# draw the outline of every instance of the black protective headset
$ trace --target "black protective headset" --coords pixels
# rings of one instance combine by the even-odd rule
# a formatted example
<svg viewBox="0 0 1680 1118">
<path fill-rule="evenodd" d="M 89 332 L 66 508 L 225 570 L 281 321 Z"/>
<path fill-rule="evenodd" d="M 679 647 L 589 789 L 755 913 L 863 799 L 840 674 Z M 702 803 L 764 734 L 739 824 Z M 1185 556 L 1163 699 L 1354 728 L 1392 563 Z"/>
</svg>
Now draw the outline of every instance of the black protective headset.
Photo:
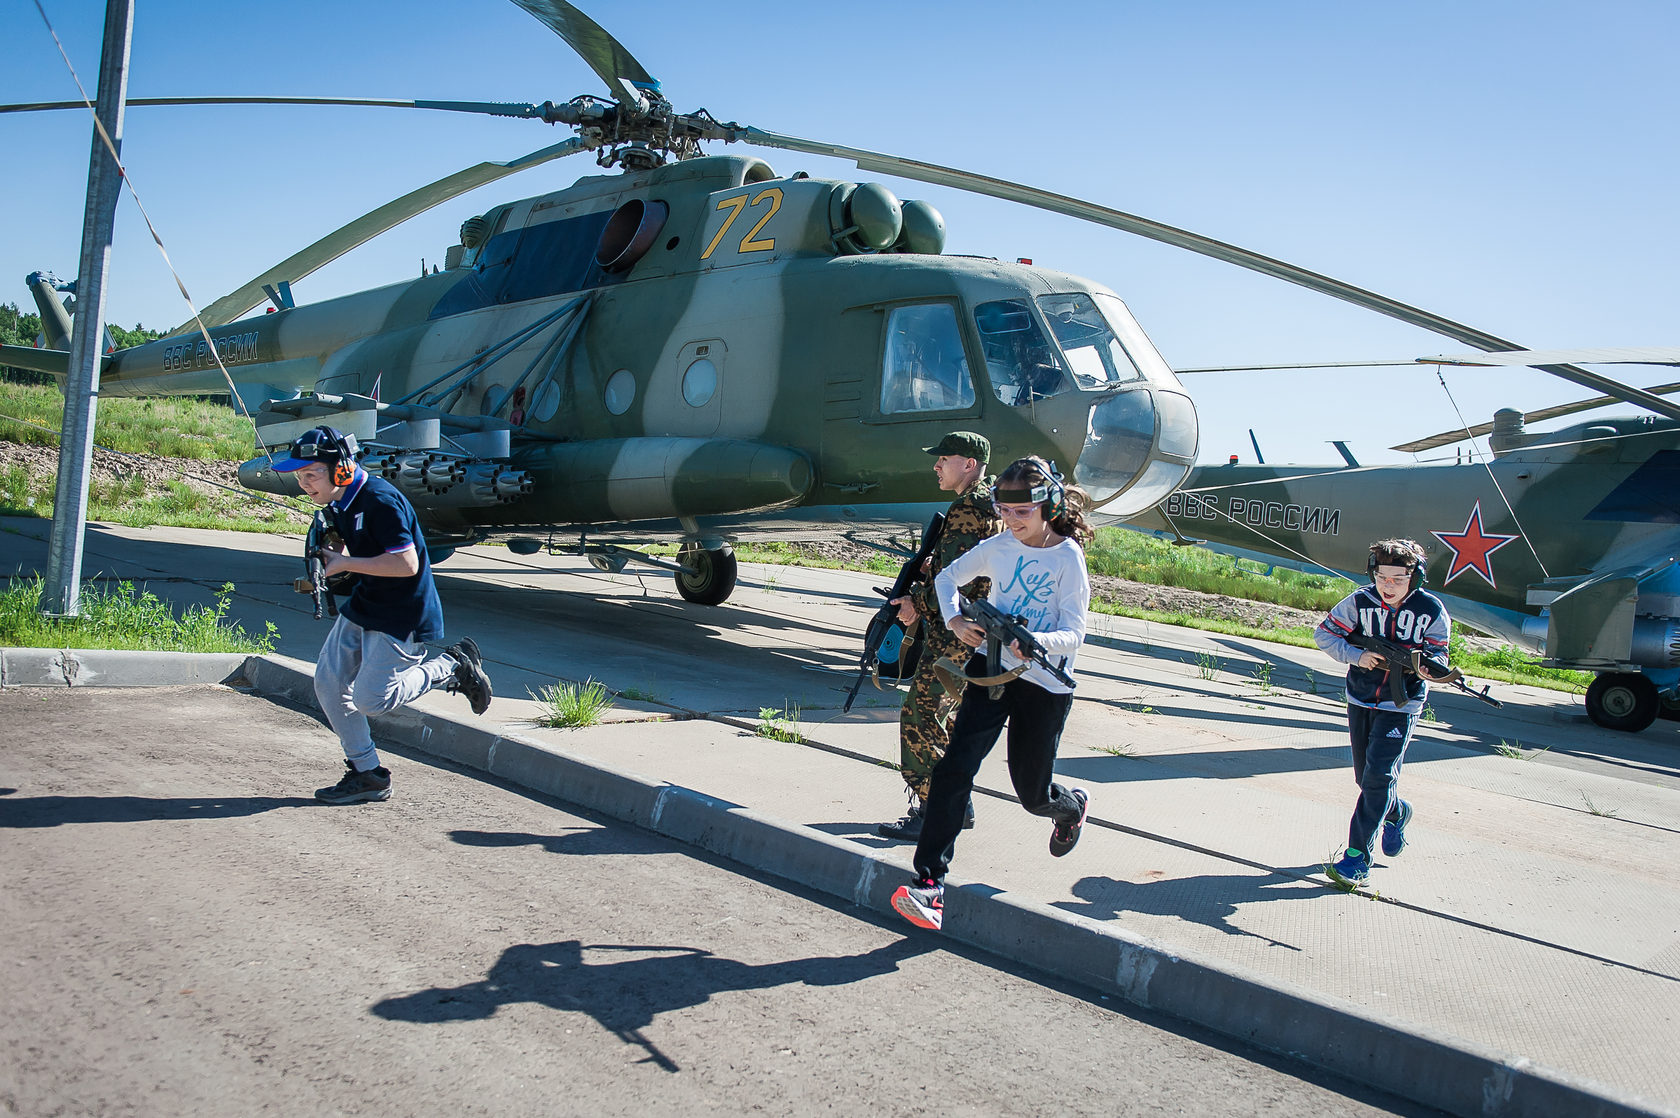
<svg viewBox="0 0 1680 1118">
<path fill-rule="evenodd" d="M 1408 593 L 1416 591 L 1424 582 L 1427 572 L 1427 563 L 1425 559 L 1419 558 L 1408 564 L 1398 563 L 1391 560 L 1379 562 L 1374 548 L 1368 556 L 1367 573 L 1374 581 L 1378 565 L 1402 565 L 1409 566 L 1411 570 L 1411 576 L 1408 588 Z"/>
<path fill-rule="evenodd" d="M 999 502 L 1010 504 L 1022 499 L 1036 503 L 1049 504 L 1050 508 L 1044 519 L 1050 521 L 1066 512 L 1066 490 L 1060 473 L 1054 464 L 1037 456 L 1028 456 L 1013 463 L 1004 471 L 1005 475 L 1019 465 L 1032 465 L 1046 480 L 1042 483 L 1022 487 L 1017 484 L 1008 486 L 994 485 L 992 492 L 994 503 Z"/>
</svg>

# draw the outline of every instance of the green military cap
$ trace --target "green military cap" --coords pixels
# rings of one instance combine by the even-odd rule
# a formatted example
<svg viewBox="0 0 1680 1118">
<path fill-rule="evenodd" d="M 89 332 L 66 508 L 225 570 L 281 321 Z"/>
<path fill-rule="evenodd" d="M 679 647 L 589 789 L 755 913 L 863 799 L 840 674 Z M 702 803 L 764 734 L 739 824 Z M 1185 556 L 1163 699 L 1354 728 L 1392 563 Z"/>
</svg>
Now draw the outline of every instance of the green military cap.
<svg viewBox="0 0 1680 1118">
<path fill-rule="evenodd" d="M 989 461 L 991 450 L 989 440 L 983 435 L 968 431 L 954 431 L 945 435 L 937 445 L 924 448 L 927 453 L 934 455 L 956 455 L 974 459 L 981 463 Z"/>
</svg>

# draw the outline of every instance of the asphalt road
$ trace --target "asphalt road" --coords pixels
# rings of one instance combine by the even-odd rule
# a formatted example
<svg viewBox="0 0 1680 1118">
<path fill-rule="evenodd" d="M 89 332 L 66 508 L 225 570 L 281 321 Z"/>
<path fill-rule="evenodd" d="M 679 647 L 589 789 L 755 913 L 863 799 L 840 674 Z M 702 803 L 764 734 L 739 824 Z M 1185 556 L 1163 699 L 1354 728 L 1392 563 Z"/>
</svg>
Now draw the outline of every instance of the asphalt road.
<svg viewBox="0 0 1680 1118">
<path fill-rule="evenodd" d="M 459 772 L 387 753 L 400 794 L 385 804 L 328 809 L 307 794 L 338 776 L 337 743 L 316 720 L 257 698 L 221 690 L 120 692 L 77 689 L 0 692 L 0 1113 L 12 1115 L 853 1113 L 857 1114 L 1348 1115 L 1428 1112 L 1181 1025 L 1050 985 L 1037 976 L 712 861 L 628 826 L 591 819 Z"/>
</svg>

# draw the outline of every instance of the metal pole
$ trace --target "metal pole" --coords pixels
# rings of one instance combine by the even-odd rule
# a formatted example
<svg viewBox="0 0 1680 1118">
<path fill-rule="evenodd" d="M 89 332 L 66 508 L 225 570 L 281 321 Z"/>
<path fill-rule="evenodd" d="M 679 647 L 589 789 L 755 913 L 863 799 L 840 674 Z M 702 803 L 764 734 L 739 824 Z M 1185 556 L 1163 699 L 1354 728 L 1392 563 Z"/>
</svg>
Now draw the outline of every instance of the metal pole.
<svg viewBox="0 0 1680 1118">
<path fill-rule="evenodd" d="M 78 610 L 90 462 L 102 352 L 104 312 L 103 285 L 107 275 L 115 210 L 122 182 L 116 158 L 107 149 L 97 127 L 93 132 L 77 288 L 77 304 L 70 344 L 52 530 L 40 609 L 44 615 L 74 617 Z M 107 0 L 96 115 L 120 153 L 132 20 L 132 0 Z"/>
</svg>

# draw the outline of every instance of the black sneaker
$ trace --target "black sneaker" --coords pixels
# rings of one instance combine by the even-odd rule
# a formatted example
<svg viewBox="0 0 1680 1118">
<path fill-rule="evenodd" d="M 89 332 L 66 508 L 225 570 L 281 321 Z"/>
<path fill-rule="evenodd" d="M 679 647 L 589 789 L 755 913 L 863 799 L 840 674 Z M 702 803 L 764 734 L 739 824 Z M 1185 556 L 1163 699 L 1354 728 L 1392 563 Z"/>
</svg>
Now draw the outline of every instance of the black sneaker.
<svg viewBox="0 0 1680 1118">
<path fill-rule="evenodd" d="M 317 799 L 329 804 L 339 805 L 373 801 L 389 800 L 391 783 L 389 770 L 382 766 L 367 771 L 359 771 L 346 759 L 347 772 L 335 786 L 317 789 L 314 794 Z"/>
<path fill-rule="evenodd" d="M 883 837 L 907 841 L 919 841 L 924 822 L 925 804 L 913 796 L 908 813 L 895 823 L 884 823 L 877 826 L 877 833 Z"/>
<path fill-rule="evenodd" d="M 910 841 L 918 841 L 924 824 L 925 804 L 920 801 L 913 801 L 907 815 L 894 823 L 884 823 L 877 826 L 877 833 L 884 837 Z M 972 829 L 975 824 L 975 814 L 972 799 L 966 807 L 963 829 Z"/>
<path fill-rule="evenodd" d="M 468 700 L 473 714 L 482 715 L 491 703 L 493 695 L 490 679 L 482 669 L 480 651 L 471 637 L 463 637 L 459 642 L 446 649 L 446 654 L 456 661 L 456 667 L 453 679 L 445 685 L 447 690 L 463 694 Z"/>
<path fill-rule="evenodd" d="M 1088 794 L 1082 789 L 1074 788 L 1070 794 L 1079 802 L 1080 812 L 1078 819 L 1070 823 L 1057 822 L 1054 826 L 1048 849 L 1053 856 L 1061 857 L 1070 852 L 1078 842 L 1088 811 Z"/>
</svg>

